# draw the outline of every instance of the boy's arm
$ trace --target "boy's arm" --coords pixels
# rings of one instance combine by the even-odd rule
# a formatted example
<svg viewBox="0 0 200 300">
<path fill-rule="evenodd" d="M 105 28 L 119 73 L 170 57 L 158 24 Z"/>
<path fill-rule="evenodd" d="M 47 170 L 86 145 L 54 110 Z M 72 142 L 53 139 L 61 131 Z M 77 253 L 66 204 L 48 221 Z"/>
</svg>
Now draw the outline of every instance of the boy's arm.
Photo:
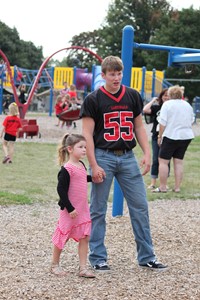
<svg viewBox="0 0 200 300">
<path fill-rule="evenodd" d="M 144 154 L 141 161 L 141 167 L 144 167 L 144 169 L 142 173 L 142 175 L 144 175 L 150 171 L 151 161 L 151 156 L 149 143 L 147 133 L 142 120 L 142 116 L 141 114 L 135 118 L 134 121 L 134 128 L 135 134 L 137 141 L 141 148 Z"/>
<path fill-rule="evenodd" d="M 94 143 L 93 136 L 94 131 L 95 123 L 93 119 L 89 117 L 85 117 L 83 118 L 82 119 L 82 129 L 83 135 L 86 139 L 87 143 L 87 156 L 92 172 L 92 177 L 93 181 L 97 183 L 102 181 L 102 177 L 103 179 L 106 175 L 105 172 L 97 163 L 95 156 L 95 147 Z"/>
</svg>

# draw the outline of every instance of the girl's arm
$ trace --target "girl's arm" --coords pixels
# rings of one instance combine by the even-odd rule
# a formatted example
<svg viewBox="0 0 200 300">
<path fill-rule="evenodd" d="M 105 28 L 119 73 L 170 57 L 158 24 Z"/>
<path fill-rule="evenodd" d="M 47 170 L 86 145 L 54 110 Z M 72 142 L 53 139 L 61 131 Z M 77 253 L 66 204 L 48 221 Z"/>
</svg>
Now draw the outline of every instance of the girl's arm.
<svg viewBox="0 0 200 300">
<path fill-rule="evenodd" d="M 70 213 L 75 210 L 75 209 L 71 203 L 68 197 L 68 193 L 70 181 L 70 176 L 67 170 L 63 167 L 62 167 L 58 174 L 58 180 L 57 191 L 60 198 L 58 205 L 60 206 L 61 210 L 65 210 L 63 209 L 66 208 L 68 212 L 69 213 Z"/>
<path fill-rule="evenodd" d="M 0 138 L 2 138 L 5 131 L 5 128 L 4 125 L 0 135 Z"/>
</svg>

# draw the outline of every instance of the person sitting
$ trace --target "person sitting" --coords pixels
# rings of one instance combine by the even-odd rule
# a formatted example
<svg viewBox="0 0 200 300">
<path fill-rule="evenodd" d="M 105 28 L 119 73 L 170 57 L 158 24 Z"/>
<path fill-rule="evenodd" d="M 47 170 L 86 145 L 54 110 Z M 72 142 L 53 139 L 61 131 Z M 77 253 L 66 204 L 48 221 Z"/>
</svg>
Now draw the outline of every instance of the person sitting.
<svg viewBox="0 0 200 300">
<path fill-rule="evenodd" d="M 70 98 L 77 98 L 76 84 L 75 86 L 75 84 L 71 84 L 67 94 L 71 95 L 70 96 Z"/>
<path fill-rule="evenodd" d="M 66 81 L 63 83 L 64 87 L 60 92 L 61 95 L 63 96 L 67 94 L 69 90 L 68 84 Z"/>
<path fill-rule="evenodd" d="M 55 125 L 58 126 L 60 125 L 60 121 L 59 116 L 60 114 L 63 110 L 62 105 L 63 107 L 62 96 L 60 95 L 58 95 L 56 99 L 56 102 L 54 107 L 56 116 L 58 119 L 58 123 Z"/>
</svg>

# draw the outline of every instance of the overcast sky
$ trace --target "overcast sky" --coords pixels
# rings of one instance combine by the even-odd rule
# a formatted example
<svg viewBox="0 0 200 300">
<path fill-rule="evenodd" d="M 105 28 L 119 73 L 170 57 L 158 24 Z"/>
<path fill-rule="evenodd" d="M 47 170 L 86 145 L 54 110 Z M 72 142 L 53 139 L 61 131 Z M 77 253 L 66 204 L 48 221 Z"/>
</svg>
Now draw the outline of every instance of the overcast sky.
<svg viewBox="0 0 200 300">
<path fill-rule="evenodd" d="M 73 36 L 85 31 L 92 31 L 99 28 L 107 13 L 109 3 L 112 3 L 112 0 L 58 0 L 54 1 L 40 0 L 29 1 L 25 0 L 1 0 L 0 9 L 0 20 L 11 28 L 16 27 L 21 40 L 33 42 L 36 47 L 43 46 L 43 53 L 45 57 L 49 56 L 58 50 L 69 46 L 69 42 Z M 195 9 L 200 9 L 200 0 L 169 0 L 169 3 L 176 9 L 187 8 L 193 5 Z M 52 57 L 55 59 L 63 59 L 64 51 Z"/>
</svg>

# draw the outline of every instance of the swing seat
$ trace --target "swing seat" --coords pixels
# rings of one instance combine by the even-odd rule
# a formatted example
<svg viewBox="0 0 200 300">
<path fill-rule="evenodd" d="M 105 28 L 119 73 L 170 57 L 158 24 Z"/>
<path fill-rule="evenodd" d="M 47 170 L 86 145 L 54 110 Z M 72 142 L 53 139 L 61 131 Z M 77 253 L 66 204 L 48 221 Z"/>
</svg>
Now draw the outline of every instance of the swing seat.
<svg viewBox="0 0 200 300">
<path fill-rule="evenodd" d="M 75 121 L 81 118 L 80 117 L 79 115 L 80 113 L 80 106 L 77 106 L 76 109 L 69 108 L 71 109 L 64 111 L 63 112 L 59 114 L 59 119 L 63 121 Z"/>
<path fill-rule="evenodd" d="M 38 136 L 40 139 L 41 135 L 39 132 L 39 126 L 37 125 L 37 121 L 34 119 L 26 120 L 28 119 L 21 119 L 22 126 L 22 130 L 19 133 L 19 138 L 27 138 L 29 135 L 32 139 L 33 136 Z"/>
</svg>

